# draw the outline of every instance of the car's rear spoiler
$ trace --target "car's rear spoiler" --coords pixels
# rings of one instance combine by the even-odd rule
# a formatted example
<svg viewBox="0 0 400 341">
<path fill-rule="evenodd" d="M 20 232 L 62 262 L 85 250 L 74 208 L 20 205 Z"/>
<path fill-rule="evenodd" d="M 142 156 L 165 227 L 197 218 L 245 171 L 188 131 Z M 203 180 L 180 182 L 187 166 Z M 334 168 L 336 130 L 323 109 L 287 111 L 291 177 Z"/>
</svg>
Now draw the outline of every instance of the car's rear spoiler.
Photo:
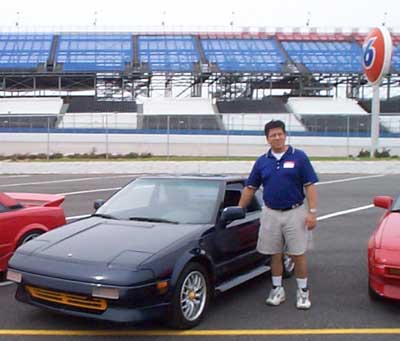
<svg viewBox="0 0 400 341">
<path fill-rule="evenodd" d="M 61 205 L 66 197 L 56 194 L 51 194 L 29 193 L 4 193 L 21 204 L 26 207 L 37 206 L 56 207 Z"/>
</svg>

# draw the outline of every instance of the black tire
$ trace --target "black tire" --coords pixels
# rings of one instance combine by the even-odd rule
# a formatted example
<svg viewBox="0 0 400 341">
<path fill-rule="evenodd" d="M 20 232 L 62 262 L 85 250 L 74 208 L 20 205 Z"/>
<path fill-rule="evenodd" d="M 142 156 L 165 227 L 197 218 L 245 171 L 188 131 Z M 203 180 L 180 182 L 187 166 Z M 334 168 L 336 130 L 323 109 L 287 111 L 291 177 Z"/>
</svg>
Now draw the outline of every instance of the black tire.
<svg viewBox="0 0 400 341">
<path fill-rule="evenodd" d="M 171 303 L 170 311 L 167 318 L 168 325 L 175 329 L 189 329 L 198 325 L 205 316 L 209 303 L 211 295 L 210 279 L 207 269 L 202 265 L 198 263 L 188 263 L 180 275 L 177 282 Z M 185 303 L 184 300 L 186 295 Z"/>
<path fill-rule="evenodd" d="M 293 276 L 294 274 L 295 269 L 295 265 L 293 260 L 289 255 L 285 254 L 283 256 L 283 278 L 289 278 Z"/>
<path fill-rule="evenodd" d="M 383 297 L 376 293 L 372 288 L 369 282 L 368 285 L 368 293 L 371 300 L 376 301 L 380 301 L 384 298 Z"/>
<path fill-rule="evenodd" d="M 18 247 L 26 243 L 44 233 L 42 232 L 44 231 L 37 230 L 33 230 L 35 231 L 30 231 L 28 232 L 24 235 L 21 238 L 18 242 L 17 247 Z"/>
</svg>

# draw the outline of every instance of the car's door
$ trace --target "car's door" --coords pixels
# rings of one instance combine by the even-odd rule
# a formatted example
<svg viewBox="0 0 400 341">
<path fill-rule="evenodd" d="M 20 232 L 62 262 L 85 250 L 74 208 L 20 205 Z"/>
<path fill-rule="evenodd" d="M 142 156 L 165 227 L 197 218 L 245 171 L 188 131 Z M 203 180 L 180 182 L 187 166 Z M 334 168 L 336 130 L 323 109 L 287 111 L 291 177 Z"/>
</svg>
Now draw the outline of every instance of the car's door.
<svg viewBox="0 0 400 341">
<path fill-rule="evenodd" d="M 261 206 L 256 195 L 250 204 L 247 208 L 247 212 L 245 218 L 233 221 L 222 227 L 217 227 L 216 238 L 219 257 L 218 268 L 220 275 L 227 276 L 242 270 L 250 270 L 263 257 L 256 252 L 256 247 L 260 222 Z M 225 191 L 225 196 L 222 210 L 227 207 L 232 206 L 237 206 L 244 186 L 241 181 L 236 183 L 228 184 Z"/>
</svg>

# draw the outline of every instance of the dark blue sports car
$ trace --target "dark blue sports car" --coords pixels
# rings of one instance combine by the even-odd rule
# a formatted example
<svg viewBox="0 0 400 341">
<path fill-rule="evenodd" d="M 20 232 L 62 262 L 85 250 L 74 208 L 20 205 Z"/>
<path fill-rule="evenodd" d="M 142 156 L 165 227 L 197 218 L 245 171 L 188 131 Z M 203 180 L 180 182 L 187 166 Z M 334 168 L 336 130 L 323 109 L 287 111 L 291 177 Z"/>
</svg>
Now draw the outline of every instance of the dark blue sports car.
<svg viewBox="0 0 400 341">
<path fill-rule="evenodd" d="M 268 271 L 269 258 L 256 252 L 256 246 L 261 208 L 261 193 L 257 194 L 246 212 L 237 206 L 244 184 L 244 178 L 224 176 L 146 176 L 134 180 L 106 201 L 95 201 L 96 213 L 89 217 L 69 224 L 45 234 L 20 247 L 9 262 L 8 278 L 18 283 L 16 298 L 23 302 L 62 313 L 114 321 L 137 321 L 153 318 L 166 318 L 173 328 L 190 328 L 196 326 L 204 316 L 211 297 Z M 293 263 L 286 257 L 284 263 L 287 276 L 293 272 Z"/>
</svg>

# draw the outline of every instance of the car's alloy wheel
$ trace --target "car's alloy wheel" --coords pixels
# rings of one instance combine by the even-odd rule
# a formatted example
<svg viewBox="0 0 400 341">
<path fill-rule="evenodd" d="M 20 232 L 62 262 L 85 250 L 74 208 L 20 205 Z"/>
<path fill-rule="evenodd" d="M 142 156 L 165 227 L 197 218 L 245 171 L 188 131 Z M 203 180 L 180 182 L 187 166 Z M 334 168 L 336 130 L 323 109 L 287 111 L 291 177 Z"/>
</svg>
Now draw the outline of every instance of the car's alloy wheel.
<svg viewBox="0 0 400 341">
<path fill-rule="evenodd" d="M 191 328 L 195 326 L 200 322 L 204 315 L 208 305 L 210 296 L 210 290 L 208 274 L 206 270 L 202 265 L 195 263 L 189 263 L 182 272 L 178 280 L 172 303 L 172 313 L 170 317 L 170 324 L 172 327 L 182 329 Z"/>
<path fill-rule="evenodd" d="M 180 297 L 181 307 L 182 313 L 185 319 L 192 321 L 196 320 L 201 314 L 204 309 L 207 297 L 207 287 L 206 283 L 205 278 L 201 272 L 197 271 L 192 271 L 186 277 L 181 288 Z"/>
</svg>

